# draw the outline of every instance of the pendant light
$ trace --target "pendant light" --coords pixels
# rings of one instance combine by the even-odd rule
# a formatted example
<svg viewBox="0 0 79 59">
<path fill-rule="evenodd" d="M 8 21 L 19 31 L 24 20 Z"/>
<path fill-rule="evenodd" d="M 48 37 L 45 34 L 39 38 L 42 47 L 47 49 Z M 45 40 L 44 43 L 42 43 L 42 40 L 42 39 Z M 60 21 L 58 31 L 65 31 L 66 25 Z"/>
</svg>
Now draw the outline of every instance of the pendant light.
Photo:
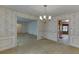
<svg viewBox="0 0 79 59">
<path fill-rule="evenodd" d="M 44 15 L 40 16 L 39 15 L 40 20 L 46 22 L 47 20 L 50 21 L 51 20 L 51 16 L 48 16 L 47 11 L 47 5 L 43 5 L 44 9 L 44 13 L 45 11 Z"/>
</svg>

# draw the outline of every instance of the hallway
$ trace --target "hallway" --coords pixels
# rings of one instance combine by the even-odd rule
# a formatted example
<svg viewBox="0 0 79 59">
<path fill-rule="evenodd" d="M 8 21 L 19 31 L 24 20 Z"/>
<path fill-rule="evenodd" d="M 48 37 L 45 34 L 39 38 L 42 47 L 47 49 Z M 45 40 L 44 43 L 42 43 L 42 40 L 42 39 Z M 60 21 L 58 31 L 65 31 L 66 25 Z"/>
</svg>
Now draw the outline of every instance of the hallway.
<svg viewBox="0 0 79 59">
<path fill-rule="evenodd" d="M 70 53 L 68 54 L 73 53 L 79 53 L 79 48 L 76 48 L 68 46 L 58 43 L 48 40 L 44 39 L 40 40 L 36 40 L 36 37 L 32 35 L 26 34 L 19 34 L 18 38 L 21 44 L 18 45 L 20 46 L 18 46 L 15 48 L 14 48 L 0 52 L 0 54 L 57 54 L 55 53 L 61 54 L 61 53 L 63 54 Z"/>
</svg>

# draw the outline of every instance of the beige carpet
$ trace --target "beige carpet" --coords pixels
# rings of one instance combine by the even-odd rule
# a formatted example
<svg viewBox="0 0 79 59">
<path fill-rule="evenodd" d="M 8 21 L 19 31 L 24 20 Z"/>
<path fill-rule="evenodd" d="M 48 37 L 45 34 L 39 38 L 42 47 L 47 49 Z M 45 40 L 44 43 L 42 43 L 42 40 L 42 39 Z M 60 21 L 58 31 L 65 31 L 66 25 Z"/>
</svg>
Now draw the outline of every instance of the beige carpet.
<svg viewBox="0 0 79 59">
<path fill-rule="evenodd" d="M 44 39 L 40 40 L 36 40 L 36 37 L 31 35 L 26 34 L 25 34 L 18 35 L 18 39 L 17 37 L 18 43 L 17 41 L 18 45 L 16 48 L 14 48 L 0 52 L 2 54 L 68 54 L 79 53 L 79 48 L 76 48 L 68 46 L 58 43 L 48 40 Z"/>
</svg>

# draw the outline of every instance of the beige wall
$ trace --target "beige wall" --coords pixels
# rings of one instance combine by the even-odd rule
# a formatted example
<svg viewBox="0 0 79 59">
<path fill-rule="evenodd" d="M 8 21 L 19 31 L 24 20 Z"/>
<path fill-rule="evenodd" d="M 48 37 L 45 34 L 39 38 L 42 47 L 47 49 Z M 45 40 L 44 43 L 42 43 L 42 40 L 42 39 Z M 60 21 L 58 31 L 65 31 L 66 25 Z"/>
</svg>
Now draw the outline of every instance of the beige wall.
<svg viewBox="0 0 79 59">
<path fill-rule="evenodd" d="M 7 49 L 12 48 L 17 46 L 17 37 L 16 32 L 17 34 L 16 30 L 17 32 L 16 28 L 17 30 L 17 16 L 20 16 L 26 18 L 34 19 L 35 21 L 36 17 L 22 13 L 18 12 L 15 11 L 7 8 L 1 7 L 0 8 L 0 51 Z"/>
<path fill-rule="evenodd" d="M 52 20 L 48 22 L 45 24 L 44 24 L 40 21 L 38 21 L 38 40 L 43 38 L 42 37 L 42 36 L 50 40 L 56 41 L 57 43 L 57 18 L 59 17 L 63 20 L 67 20 L 67 18 L 70 22 L 69 23 L 69 42 L 67 44 L 72 46 L 77 47 L 79 48 L 79 12 L 75 12 L 77 13 L 67 14 L 61 15 L 54 17 L 52 17 Z"/>
<path fill-rule="evenodd" d="M 57 17 L 59 17 L 63 20 L 66 19 L 70 20 L 70 24 L 68 25 L 70 25 L 69 29 L 70 35 L 69 33 L 70 36 L 69 45 L 71 45 L 75 47 L 78 47 L 79 49 L 79 11 L 78 13 L 74 13 L 70 14 L 62 15 L 55 17 L 53 17 L 51 22 L 48 22 L 46 26 L 47 26 L 46 29 L 47 27 L 46 31 L 47 30 L 45 33 L 46 33 L 46 36 L 45 37 L 51 40 L 57 41 Z"/>
<path fill-rule="evenodd" d="M 15 12 L 8 9 L 7 9 L 0 7 L 0 50 L 2 50 L 14 47 L 16 46 L 16 41 L 17 43 L 16 38 L 16 26 L 15 28 L 16 24 L 16 19 Z"/>
<path fill-rule="evenodd" d="M 37 36 L 37 21 L 29 21 L 31 22 L 22 23 L 18 23 L 17 26 L 17 33 L 27 33 Z"/>
<path fill-rule="evenodd" d="M 45 25 L 40 19 L 37 21 L 37 40 L 39 40 L 43 38 L 44 37 Z"/>
<path fill-rule="evenodd" d="M 17 24 L 17 33 L 22 33 L 22 24 Z"/>
</svg>

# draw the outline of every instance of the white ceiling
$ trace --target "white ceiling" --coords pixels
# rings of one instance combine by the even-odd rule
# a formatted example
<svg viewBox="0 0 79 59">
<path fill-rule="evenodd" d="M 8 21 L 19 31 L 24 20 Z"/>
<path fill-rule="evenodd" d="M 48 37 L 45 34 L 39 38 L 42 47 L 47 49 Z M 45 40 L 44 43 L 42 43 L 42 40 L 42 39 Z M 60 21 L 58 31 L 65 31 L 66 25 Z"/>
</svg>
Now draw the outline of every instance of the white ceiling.
<svg viewBox="0 0 79 59">
<path fill-rule="evenodd" d="M 17 23 L 24 23 L 35 22 L 37 20 L 32 20 L 30 19 L 17 16 Z"/>
<path fill-rule="evenodd" d="M 48 5 L 47 10 L 48 15 L 54 16 L 61 15 L 66 13 L 79 12 L 79 5 Z M 10 8 L 14 10 L 26 13 L 31 15 L 38 16 L 45 14 L 44 13 L 44 7 L 41 5 L 9 5 L 7 6 L 7 5 L 3 7 L 5 7 Z"/>
</svg>

